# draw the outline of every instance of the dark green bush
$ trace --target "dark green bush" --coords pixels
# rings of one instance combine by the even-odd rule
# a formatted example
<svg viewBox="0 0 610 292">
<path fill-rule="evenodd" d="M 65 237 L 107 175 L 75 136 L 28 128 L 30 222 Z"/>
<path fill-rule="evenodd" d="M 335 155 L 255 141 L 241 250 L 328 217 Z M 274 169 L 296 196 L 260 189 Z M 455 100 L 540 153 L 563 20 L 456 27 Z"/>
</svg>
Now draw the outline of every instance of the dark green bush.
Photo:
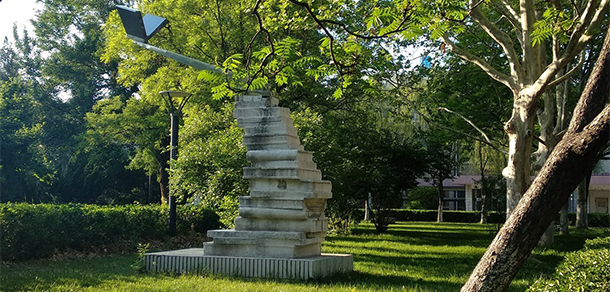
<svg viewBox="0 0 610 292">
<path fill-rule="evenodd" d="M 407 197 L 408 197 L 405 207 L 409 209 L 432 210 L 437 209 L 438 205 L 438 189 L 435 187 L 417 187 L 408 193 Z"/>
<path fill-rule="evenodd" d="M 408 221 L 435 222 L 437 219 L 437 210 L 424 210 L 402 209 L 395 209 L 391 211 L 391 217 L 395 218 L 396 221 Z M 450 211 L 444 210 L 444 222 L 476 223 L 480 221 L 480 212 L 476 211 Z M 595 227 L 610 228 L 610 214 L 606 213 L 590 213 L 588 216 L 589 227 Z M 493 211 L 488 213 L 488 223 L 504 223 L 507 215 L 503 212 L 499 212 Z M 361 209 L 354 211 L 354 216 L 359 219 L 364 218 L 364 211 Z M 571 225 L 574 225 L 575 219 L 575 213 L 569 213 L 569 220 Z M 559 214 L 558 214 L 554 224 L 559 224 Z"/>
<path fill-rule="evenodd" d="M 107 206 L 72 204 L 66 204 L 60 205 L 48 204 L 8 203 L 0 205 L 0 250 L 3 260 L 14 261 L 50 257 L 54 252 L 71 249 L 80 250 L 92 247 L 104 245 L 110 245 L 123 241 L 139 242 L 149 240 L 166 238 L 168 215 L 167 206 L 151 205 L 137 205 Z M 177 232 L 182 233 L 193 231 L 202 232 L 220 227 L 219 218 L 213 211 L 194 206 L 178 206 L 177 217 Z"/>
<path fill-rule="evenodd" d="M 610 291 L 610 237 L 587 240 L 583 249 L 572 253 L 568 254 L 565 259 L 557 268 L 553 277 L 549 279 L 543 279 L 538 281 L 527 290 L 531 292 L 543 291 L 556 292 L 573 292 L 587 291 L 595 292 Z"/>
<path fill-rule="evenodd" d="M 422 210 L 400 209 L 392 210 L 392 216 L 398 221 L 410 221 L 433 222 L 437 220 L 437 210 Z M 480 221 L 480 212 L 472 211 L 443 211 L 444 222 L 475 223 Z M 503 223 L 505 219 L 505 214 L 496 212 L 488 212 L 488 223 Z"/>
<path fill-rule="evenodd" d="M 589 214 L 588 215 L 588 226 L 591 227 L 599 227 L 610 228 L 610 213 L 591 213 Z"/>
</svg>

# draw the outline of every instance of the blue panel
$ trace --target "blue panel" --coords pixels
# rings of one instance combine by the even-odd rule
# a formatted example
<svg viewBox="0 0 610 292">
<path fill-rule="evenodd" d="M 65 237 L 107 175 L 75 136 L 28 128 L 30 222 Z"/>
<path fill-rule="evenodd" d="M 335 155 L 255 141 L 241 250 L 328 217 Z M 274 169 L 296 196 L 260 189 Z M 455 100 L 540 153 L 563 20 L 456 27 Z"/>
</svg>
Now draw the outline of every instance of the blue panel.
<svg viewBox="0 0 610 292">
<path fill-rule="evenodd" d="M 149 38 L 160 29 L 164 26 L 168 24 L 170 22 L 166 19 L 158 16 L 147 14 L 143 17 L 143 22 L 146 34 L 147 39 Z"/>
</svg>

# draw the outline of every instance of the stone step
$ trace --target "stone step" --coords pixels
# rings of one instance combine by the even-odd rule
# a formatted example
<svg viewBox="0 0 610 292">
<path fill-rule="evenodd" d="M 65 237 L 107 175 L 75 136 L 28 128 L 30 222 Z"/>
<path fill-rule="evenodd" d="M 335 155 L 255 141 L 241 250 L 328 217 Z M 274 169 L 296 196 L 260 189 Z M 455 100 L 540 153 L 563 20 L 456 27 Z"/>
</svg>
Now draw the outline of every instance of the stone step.
<svg viewBox="0 0 610 292">
<path fill-rule="evenodd" d="M 248 95 L 236 96 L 235 101 L 236 107 L 240 107 L 247 106 L 251 104 L 260 104 L 264 106 L 267 106 L 272 107 L 276 106 L 280 103 L 279 102 L 277 98 L 271 97 L 266 94 L 266 96 L 258 95 Z"/>
<path fill-rule="evenodd" d="M 303 210 L 316 211 L 323 210 L 325 206 L 326 199 L 320 198 L 295 199 L 291 198 L 267 198 L 247 196 L 240 196 L 239 199 L 239 207 L 260 208 L 290 209 L 297 210 Z"/>
<path fill-rule="evenodd" d="M 308 218 L 308 214 L 307 210 L 303 209 L 299 210 L 291 209 L 262 208 L 261 208 L 239 207 L 239 215 L 244 218 L 261 219 L 287 220 L 304 220 Z"/>
<path fill-rule="evenodd" d="M 260 208 L 271 208 L 282 209 L 305 210 L 307 207 L 304 199 L 295 199 L 279 198 L 275 199 L 269 198 L 254 198 L 250 196 L 240 196 L 239 199 L 239 207 Z"/>
<path fill-rule="evenodd" d="M 289 168 L 265 168 L 247 167 L 243 167 L 243 177 L 246 179 L 267 178 L 286 179 L 295 179 L 312 180 L 314 181 L 323 179 L 320 171 L 316 169 Z"/>
<path fill-rule="evenodd" d="M 317 165 L 312 161 L 260 161 L 258 162 L 252 162 L 251 165 L 252 167 L 261 168 L 295 168 L 310 169 L 314 170 L 317 169 Z"/>
<path fill-rule="evenodd" d="M 325 233 L 312 233 L 285 231 L 266 231 L 236 230 L 208 230 L 207 236 L 214 239 L 214 243 L 220 245 L 224 244 L 239 245 L 279 246 L 292 246 L 307 245 L 317 243 L 321 243 L 324 239 L 326 235 Z"/>
<path fill-rule="evenodd" d="M 302 209 L 290 209 L 268 208 L 264 208 L 258 207 L 254 208 L 250 207 L 239 207 L 239 215 L 244 218 L 260 219 L 283 220 L 287 220 L 298 221 L 305 220 L 309 218 L 317 218 L 323 215 L 323 210 L 311 209 L 306 208 Z"/>
<path fill-rule="evenodd" d="M 276 123 L 274 124 L 259 125 L 251 127 L 245 127 L 244 130 L 245 135 L 249 136 L 256 135 L 264 134 L 277 135 L 286 135 L 298 137 L 297 129 L 293 126 L 280 123 Z"/>
<path fill-rule="evenodd" d="M 261 119 L 265 118 L 276 119 L 290 119 L 290 111 L 288 108 L 280 107 L 267 107 L 261 106 L 259 107 L 236 107 L 234 110 L 233 115 L 238 121 L 243 120 L 241 121 L 247 122 L 252 119 Z"/>
<path fill-rule="evenodd" d="M 313 152 L 307 151 L 301 151 L 294 149 L 282 149 L 280 150 L 269 150 L 247 151 L 247 159 L 254 162 L 263 161 L 291 160 L 313 161 Z"/>
<path fill-rule="evenodd" d="M 205 256 L 225 256 L 240 257 L 263 258 L 280 258 L 284 259 L 303 258 L 317 256 L 321 255 L 321 244 L 317 243 L 299 246 L 277 246 L 248 244 L 226 244 L 220 245 L 212 243 L 204 243 L 203 250 Z"/>
<path fill-rule="evenodd" d="M 328 221 L 323 215 L 319 218 L 309 218 L 305 220 L 297 221 L 262 219 L 255 219 L 239 217 L 235 218 L 235 230 L 247 230 L 252 231 L 256 230 L 263 231 L 295 231 L 311 233 L 325 233 L 328 229 Z"/>
<path fill-rule="evenodd" d="M 275 196 L 274 192 L 278 191 L 287 193 L 292 192 L 304 192 L 306 193 L 311 192 L 319 194 L 330 193 L 332 190 L 332 185 L 330 181 L 321 180 L 311 181 L 296 179 L 284 179 L 262 178 L 250 179 L 250 184 L 251 196 L 256 197 L 263 194 L 262 192 L 268 192 L 270 196 Z M 257 195 L 253 194 L 252 192 L 257 192 Z"/>
<path fill-rule="evenodd" d="M 290 149 L 303 150 L 303 148 L 298 137 L 296 136 L 281 135 L 269 134 L 256 134 L 254 135 L 244 135 L 244 144 L 249 151 L 254 150 L 286 149 Z"/>
<path fill-rule="evenodd" d="M 306 199 L 310 198 L 315 199 L 329 199 L 332 197 L 332 193 L 330 191 L 326 192 L 322 191 L 303 191 L 281 190 L 250 190 L 250 196 L 254 198 L 275 198 L 298 199 Z"/>
<path fill-rule="evenodd" d="M 279 124 L 285 125 L 294 126 L 290 117 L 261 116 L 259 117 L 241 118 L 237 119 L 237 124 L 239 128 L 254 127 L 265 125 L 281 125 Z"/>
</svg>

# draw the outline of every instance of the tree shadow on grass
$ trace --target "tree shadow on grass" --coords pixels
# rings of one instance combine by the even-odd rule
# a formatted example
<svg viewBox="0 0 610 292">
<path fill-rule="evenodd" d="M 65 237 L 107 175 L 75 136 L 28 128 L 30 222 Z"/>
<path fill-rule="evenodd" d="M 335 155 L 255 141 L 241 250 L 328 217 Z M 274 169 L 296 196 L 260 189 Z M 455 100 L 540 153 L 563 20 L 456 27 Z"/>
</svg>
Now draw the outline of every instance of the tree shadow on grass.
<svg viewBox="0 0 610 292">
<path fill-rule="evenodd" d="M 90 287 L 97 286 L 108 280 L 127 281 L 136 274 L 135 270 L 131 268 L 131 264 L 136 260 L 136 256 L 116 256 L 114 257 L 97 257 L 89 259 L 78 259 L 54 261 L 50 260 L 31 261 L 27 262 L 7 265 L 2 265 L 0 273 L 0 291 L 30 291 L 34 290 L 45 291 L 57 286 L 70 286 L 78 290 L 79 287 Z"/>
<path fill-rule="evenodd" d="M 312 281 L 312 282 L 321 285 L 336 286 L 355 286 L 368 289 L 389 290 L 394 289 L 398 290 L 402 288 L 413 288 L 415 287 L 432 291 L 457 291 L 461 288 L 462 284 L 445 281 L 432 280 L 406 276 L 384 275 L 380 275 L 355 271 L 350 273 L 344 273 L 325 278 Z"/>
<path fill-rule="evenodd" d="M 331 239 L 330 241 L 341 240 L 357 243 L 376 241 L 389 241 L 406 244 L 438 246 L 466 246 L 486 248 L 491 242 L 494 235 L 477 233 L 460 233 L 459 229 L 454 232 L 434 232 L 434 230 L 427 231 L 415 230 L 392 230 L 385 234 L 378 235 L 373 232 L 361 232 L 357 234 L 362 236 L 339 236 Z"/>
</svg>

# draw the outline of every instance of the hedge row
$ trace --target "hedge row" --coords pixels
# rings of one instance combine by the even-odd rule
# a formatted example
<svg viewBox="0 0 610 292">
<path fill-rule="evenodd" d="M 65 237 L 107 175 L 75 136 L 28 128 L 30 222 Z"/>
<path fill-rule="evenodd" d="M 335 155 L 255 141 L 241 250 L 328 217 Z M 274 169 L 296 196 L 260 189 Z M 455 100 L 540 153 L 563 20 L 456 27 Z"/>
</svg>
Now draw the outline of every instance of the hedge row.
<svg viewBox="0 0 610 292">
<path fill-rule="evenodd" d="M 15 261 L 49 257 L 56 251 L 60 251 L 72 249 L 79 250 L 99 246 L 115 244 L 122 241 L 142 242 L 148 240 L 163 239 L 167 237 L 166 233 L 168 218 L 168 211 L 166 206 L 154 205 L 135 205 L 107 206 L 72 204 L 42 204 L 8 203 L 0 205 L 0 252 L 2 260 Z M 182 233 L 191 231 L 202 232 L 220 227 L 219 218 L 215 212 L 195 206 L 178 206 L 177 215 L 177 232 Z"/>
<path fill-rule="evenodd" d="M 437 210 L 424 210 L 402 209 L 396 209 L 390 211 L 390 217 L 394 218 L 396 221 L 429 222 L 433 222 L 437 221 Z M 472 211 L 443 211 L 443 216 L 444 222 L 475 223 L 480 222 L 480 212 Z M 505 213 L 489 212 L 488 217 L 488 223 L 503 223 L 505 218 Z M 356 218 L 364 218 L 364 210 L 358 210 L 352 215 Z"/>
<path fill-rule="evenodd" d="M 591 227 L 597 227 L 610 228 L 610 213 L 589 213 L 588 216 L 588 226 Z M 568 215 L 568 219 L 570 223 L 570 225 L 575 225 L 576 218 L 576 214 L 574 213 L 569 213 Z M 559 223 L 559 217 L 557 217 L 555 221 Z"/>
<path fill-rule="evenodd" d="M 530 292 L 566 292 L 579 291 L 603 292 L 610 291 L 610 237 L 604 237 L 591 240 L 587 240 L 583 249 L 566 255 L 565 259 L 557 268 L 553 277 L 538 281 L 527 290 Z"/>
<path fill-rule="evenodd" d="M 391 217 L 395 218 L 396 221 L 410 221 L 433 222 L 437 220 L 437 210 L 423 210 L 401 209 L 391 210 Z M 447 211 L 443 211 L 443 218 L 445 222 L 474 223 L 480 222 L 480 212 L 474 211 Z M 610 214 L 606 213 L 590 213 L 588 216 L 589 227 L 602 227 L 606 228 L 610 227 Z M 506 215 L 502 212 L 494 212 L 488 212 L 488 223 L 504 223 Z M 364 210 L 358 210 L 354 212 L 353 216 L 358 219 L 364 218 Z M 569 213 L 569 218 L 571 225 L 574 225 L 575 219 L 575 213 Z M 556 224 L 559 222 L 559 215 L 557 215 Z"/>
</svg>

